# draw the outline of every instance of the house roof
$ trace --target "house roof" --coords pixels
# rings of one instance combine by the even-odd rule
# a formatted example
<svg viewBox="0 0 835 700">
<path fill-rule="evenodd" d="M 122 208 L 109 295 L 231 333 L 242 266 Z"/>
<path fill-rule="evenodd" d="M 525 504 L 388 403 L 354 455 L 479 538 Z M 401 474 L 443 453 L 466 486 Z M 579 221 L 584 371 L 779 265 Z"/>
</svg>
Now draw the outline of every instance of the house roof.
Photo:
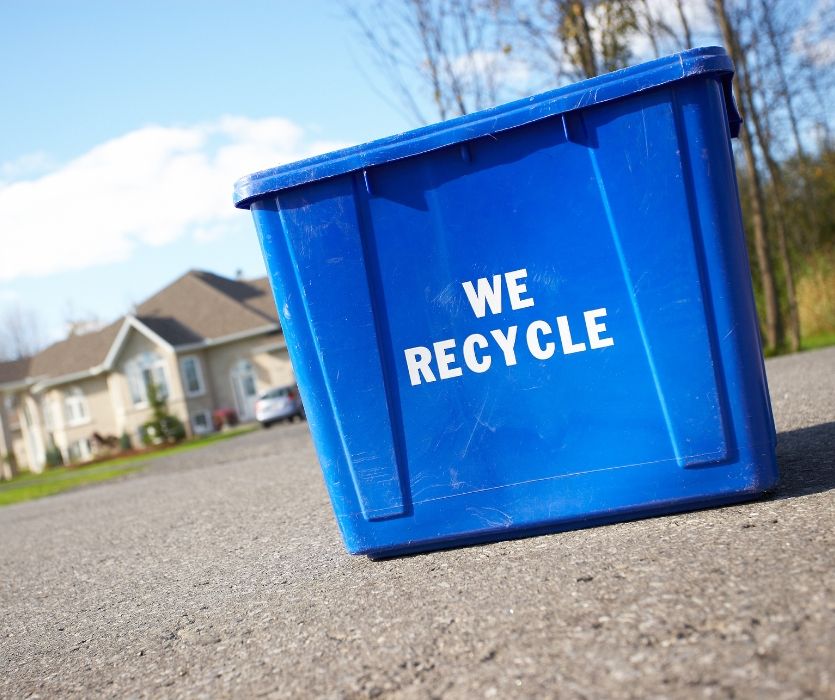
<svg viewBox="0 0 835 700">
<path fill-rule="evenodd" d="M 73 335 L 48 347 L 33 357 L 29 369 L 29 376 L 37 378 L 47 377 L 52 378 L 82 372 L 98 366 L 103 363 L 121 325 L 121 319 L 97 331 Z"/>
<path fill-rule="evenodd" d="M 25 379 L 28 375 L 28 371 L 31 360 L 30 358 L 22 358 L 11 361 L 4 361 L 0 362 L 0 384 L 4 384 L 16 382 Z"/>
<path fill-rule="evenodd" d="M 264 278 L 249 281 L 228 279 L 209 272 L 191 270 L 139 305 L 133 314 L 138 321 L 164 341 L 174 347 L 204 342 L 274 326 L 278 328 L 279 322 L 268 280 Z M 33 357 L 23 376 L 53 379 L 95 368 L 103 364 L 108 356 L 126 319 L 122 318 L 98 331 L 75 335 L 50 346 Z M 0 364 L 0 384 L 4 374 Z"/>
<path fill-rule="evenodd" d="M 136 315 L 139 320 L 173 346 L 204 341 L 231 335 L 278 323 L 278 317 L 267 279 L 248 281 L 228 279 L 208 272 L 194 270 L 187 273 L 137 307 Z"/>
</svg>

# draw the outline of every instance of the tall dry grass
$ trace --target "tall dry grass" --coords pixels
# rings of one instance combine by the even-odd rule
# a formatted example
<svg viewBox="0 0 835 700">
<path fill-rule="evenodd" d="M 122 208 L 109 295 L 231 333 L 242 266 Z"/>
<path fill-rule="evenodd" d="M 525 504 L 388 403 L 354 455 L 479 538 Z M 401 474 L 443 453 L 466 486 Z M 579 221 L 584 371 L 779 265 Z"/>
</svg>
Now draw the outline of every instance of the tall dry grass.
<svg viewBox="0 0 835 700">
<path fill-rule="evenodd" d="M 801 329 L 804 336 L 835 332 L 835 244 L 817 251 L 807 259 L 797 284 L 798 309 Z"/>
</svg>

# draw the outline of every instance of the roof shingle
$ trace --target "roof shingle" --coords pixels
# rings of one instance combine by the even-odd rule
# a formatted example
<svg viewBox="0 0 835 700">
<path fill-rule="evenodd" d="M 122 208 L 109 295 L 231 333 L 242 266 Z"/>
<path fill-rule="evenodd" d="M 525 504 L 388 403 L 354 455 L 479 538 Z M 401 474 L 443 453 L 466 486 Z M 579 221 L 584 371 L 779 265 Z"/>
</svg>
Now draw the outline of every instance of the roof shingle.
<svg viewBox="0 0 835 700">
<path fill-rule="evenodd" d="M 204 271 L 190 271 L 140 305 L 137 310 L 137 316 L 145 323 L 172 345 L 182 344 L 218 338 L 278 323 L 278 317 L 270 294 L 259 280 L 255 283 L 228 279 Z M 154 319 L 168 319 L 165 323 Z"/>
<path fill-rule="evenodd" d="M 138 306 L 134 314 L 139 321 L 171 345 L 177 346 L 201 342 L 279 324 L 268 279 L 264 278 L 249 281 L 228 279 L 209 272 L 193 270 L 185 274 Z M 54 378 L 91 369 L 103 363 L 124 321 L 120 319 L 98 331 L 71 336 L 46 348 L 22 365 L 5 367 L 16 363 L 0 363 L 0 383 L 21 379 L 27 376 L 39 378 Z M 4 380 L 7 375 L 13 378 Z"/>
<path fill-rule="evenodd" d="M 11 361 L 4 361 L 0 362 L 0 384 L 10 383 L 19 381 L 27 377 L 31 358 L 23 358 Z"/>
<path fill-rule="evenodd" d="M 103 363 L 122 323 L 121 319 L 99 330 L 71 336 L 48 347 L 33 357 L 29 370 L 29 376 L 36 378 L 45 377 L 51 378 L 71 374 L 88 370 Z"/>
</svg>

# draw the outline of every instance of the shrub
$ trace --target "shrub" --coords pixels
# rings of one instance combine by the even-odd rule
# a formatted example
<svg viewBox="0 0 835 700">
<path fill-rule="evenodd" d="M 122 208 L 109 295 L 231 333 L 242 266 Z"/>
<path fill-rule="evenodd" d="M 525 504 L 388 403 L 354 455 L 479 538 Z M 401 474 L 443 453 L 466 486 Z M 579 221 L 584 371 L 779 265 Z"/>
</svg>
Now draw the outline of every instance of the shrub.
<svg viewBox="0 0 835 700">
<path fill-rule="evenodd" d="M 180 419 L 172 415 L 167 415 L 160 419 L 159 424 L 160 431 L 165 440 L 169 442 L 178 442 L 186 437 L 185 427 Z"/>
<path fill-rule="evenodd" d="M 238 416 L 235 410 L 231 408 L 220 408 L 214 410 L 212 414 L 212 418 L 214 429 L 218 431 L 226 427 L 235 427 L 238 423 Z"/>
<path fill-rule="evenodd" d="M 45 457 L 46 467 L 51 468 L 65 465 L 64 464 L 63 457 L 61 451 L 54 445 L 46 450 Z"/>
<path fill-rule="evenodd" d="M 140 431 L 144 444 L 159 444 L 165 442 L 178 442 L 185 438 L 186 434 L 182 421 L 167 412 L 166 400 L 159 395 L 158 387 L 151 384 L 148 388 L 148 399 L 153 411 L 153 418 L 141 426 Z"/>
<path fill-rule="evenodd" d="M 127 431 L 124 431 L 121 436 L 119 440 L 120 451 L 127 451 L 131 450 L 133 446 L 131 438 Z"/>
<path fill-rule="evenodd" d="M 2 455 L 2 459 L 0 461 L 8 466 L 10 471 L 13 475 L 17 473 L 19 467 L 15 456 L 13 452 L 9 452 Z"/>
</svg>

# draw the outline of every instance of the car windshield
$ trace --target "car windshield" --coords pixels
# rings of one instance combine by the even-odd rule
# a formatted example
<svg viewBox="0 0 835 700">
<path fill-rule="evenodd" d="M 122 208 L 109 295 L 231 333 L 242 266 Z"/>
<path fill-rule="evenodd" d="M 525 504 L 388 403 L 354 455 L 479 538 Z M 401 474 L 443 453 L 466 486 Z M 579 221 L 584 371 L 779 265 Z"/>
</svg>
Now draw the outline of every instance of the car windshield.
<svg viewBox="0 0 835 700">
<path fill-rule="evenodd" d="M 261 398 L 266 399 L 272 399 L 287 396 L 289 391 L 289 387 L 282 387 L 278 388 L 272 389 L 262 394 Z"/>
</svg>

